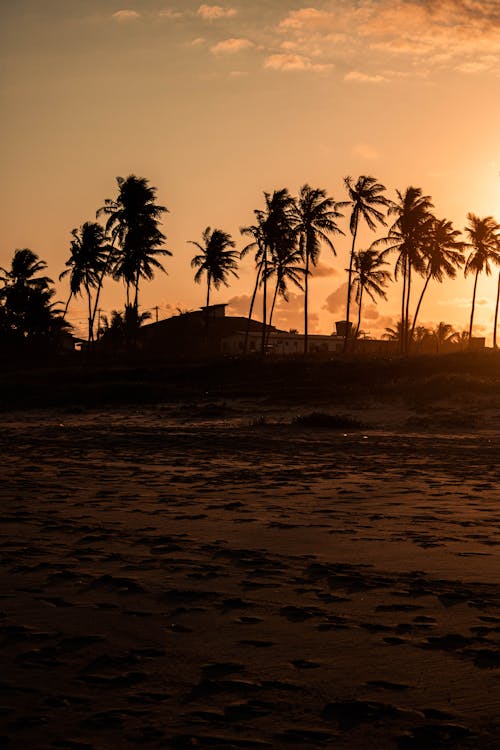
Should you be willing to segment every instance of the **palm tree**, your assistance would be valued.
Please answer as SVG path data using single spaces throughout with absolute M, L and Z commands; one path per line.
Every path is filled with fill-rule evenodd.
M 126 178 L 117 177 L 118 195 L 115 200 L 106 199 L 104 205 L 97 212 L 97 216 L 107 214 L 106 231 L 110 233 L 113 246 L 119 248 L 119 253 L 110 258 L 114 278 L 123 280 L 126 286 L 126 305 L 131 304 L 131 292 L 134 292 L 133 305 L 138 309 L 139 286 L 141 278 L 152 280 L 155 270 L 165 271 L 157 256 L 173 254 L 162 246 L 166 238 L 160 229 L 160 219 L 163 213 L 168 212 L 167 208 L 156 203 L 156 188 L 150 186 L 147 179 L 130 175 Z M 106 265 L 101 276 L 94 308 L 94 318 L 102 281 L 109 269 Z
M 67 268 L 59 275 L 59 281 L 69 274 L 70 284 L 70 293 L 65 307 L 64 316 L 66 313 L 72 296 L 81 294 L 83 288 L 87 296 L 88 310 L 88 342 L 93 341 L 93 323 L 92 290 L 98 287 L 111 248 L 107 241 L 103 227 L 96 222 L 86 222 L 79 228 L 74 228 L 71 233 L 70 256 L 66 263 Z
M 472 333 L 478 277 L 483 270 L 487 275 L 491 275 L 491 263 L 500 263 L 500 225 L 490 216 L 480 218 L 472 213 L 468 213 L 467 218 L 469 223 L 464 230 L 469 241 L 464 245 L 471 250 L 465 265 L 465 276 L 472 272 L 475 276 L 468 336 L 470 341 Z
M 249 322 L 258 286 L 262 286 L 263 292 L 263 322 L 261 340 L 261 351 L 264 355 L 267 338 L 267 284 L 269 276 L 269 267 L 272 258 L 285 253 L 284 248 L 289 248 L 293 243 L 295 236 L 292 224 L 292 212 L 294 205 L 294 201 L 287 188 L 282 188 L 271 193 L 264 192 L 265 208 L 253 210 L 256 217 L 256 224 L 241 229 L 242 234 L 253 237 L 253 241 L 242 250 L 242 256 L 252 249 L 256 251 L 255 257 L 257 270 L 257 277 L 250 309 Z
M 403 277 L 403 284 L 401 302 L 401 354 L 407 353 L 409 334 L 409 312 L 412 274 L 413 270 L 421 273 L 425 271 L 425 263 L 423 253 L 427 240 L 429 229 L 434 220 L 431 211 L 433 205 L 429 196 L 424 196 L 420 188 L 409 187 L 403 193 L 397 190 L 398 202 L 391 205 L 388 211 L 388 215 L 395 215 L 396 219 L 390 229 L 387 237 L 373 244 L 384 243 L 389 245 L 386 252 L 394 251 L 398 253 L 395 268 L 395 279 L 401 273 Z
M 434 339 L 436 344 L 436 353 L 440 353 L 439 352 L 444 343 L 453 343 L 456 339 L 456 333 L 452 325 L 441 321 L 438 324 L 432 333 Z
M 206 227 L 202 234 L 203 245 L 193 240 L 188 242 L 194 245 L 200 250 L 200 254 L 194 256 L 190 265 L 197 270 L 194 278 L 196 283 L 200 283 L 204 274 L 206 274 L 207 286 L 206 306 L 208 310 L 210 302 L 210 294 L 212 286 L 219 290 L 221 283 L 229 287 L 228 278 L 229 273 L 238 278 L 236 271 L 238 253 L 233 250 L 235 243 L 229 234 L 219 229 L 213 229 Z
M 382 267 L 388 265 L 383 258 L 384 254 L 380 253 L 370 247 L 369 249 L 355 253 L 353 261 L 353 268 L 352 287 L 355 291 L 356 298 L 356 302 L 358 306 L 358 316 L 357 325 L 354 338 L 358 338 L 360 327 L 363 296 L 365 290 L 371 300 L 375 302 L 376 296 L 387 299 L 384 289 L 390 279 L 390 273 Z
M 40 257 L 28 248 L 24 248 L 16 250 L 12 259 L 10 269 L 0 268 L 0 279 L 6 287 L 25 288 L 47 288 L 52 281 L 48 276 L 36 276 L 47 268 L 46 262 L 38 258 Z
M 441 283 L 445 277 L 456 278 L 457 268 L 465 262 L 463 255 L 464 249 L 464 243 L 458 240 L 460 232 L 454 229 L 451 222 L 445 219 L 439 220 L 434 218 L 429 225 L 426 243 L 422 250 L 426 261 L 426 278 L 414 315 L 410 337 L 411 342 L 413 338 L 413 334 L 423 298 L 427 289 L 429 282 L 433 279 Z
M 257 224 L 246 226 L 240 228 L 240 233 L 244 236 L 252 237 L 252 241 L 247 244 L 240 252 L 240 259 L 244 258 L 246 254 L 252 250 L 255 252 L 255 256 L 256 276 L 249 309 L 244 346 L 244 354 L 247 354 L 248 340 L 252 314 L 258 289 L 262 282 L 262 272 L 266 251 L 264 231 L 262 217 L 257 214 Z M 262 212 L 255 212 L 259 214 Z
M 298 237 L 305 264 L 304 275 L 305 279 L 304 312 L 304 356 L 308 354 L 308 302 L 310 265 L 315 266 L 318 261 L 321 245 L 324 241 L 336 256 L 336 250 L 328 235 L 340 235 L 344 234 L 335 221 L 344 215 L 338 210 L 339 204 L 329 197 L 324 189 L 310 187 L 307 183 L 301 187 L 299 195 L 293 206 L 293 215 L 294 229 Z
M 276 281 L 270 313 L 269 318 L 269 327 L 271 327 L 274 310 L 278 295 L 288 302 L 288 292 L 287 281 L 291 282 L 303 292 L 302 279 L 305 272 L 301 263 L 302 259 L 302 254 L 293 236 L 290 236 L 291 242 L 282 242 L 275 248 L 275 252 L 268 267 L 268 279 L 275 275 Z
M 57 302 L 52 302 L 55 292 L 51 287 L 52 281 L 48 276 L 40 275 L 48 265 L 27 247 L 15 251 L 10 268 L 0 268 L 0 282 L 4 283 L 0 291 L 2 326 L 4 332 L 12 335 L 19 344 L 37 337 L 53 339 L 71 326 L 63 321 Z
M 497 286 L 497 291 L 495 309 L 494 321 L 493 340 L 493 348 L 496 349 L 497 347 L 497 330 L 498 314 L 500 298 L 500 273 L 499 271 Z
M 348 275 L 346 312 L 346 322 L 344 340 L 344 351 L 346 350 L 350 324 L 350 305 L 352 290 L 352 276 L 355 253 L 355 246 L 360 220 L 364 220 L 370 229 L 374 231 L 378 222 L 385 226 L 386 222 L 382 209 L 387 209 L 391 203 L 389 199 L 382 194 L 387 189 L 373 177 L 367 176 L 360 176 L 355 183 L 352 177 L 348 176 L 344 180 L 350 200 L 342 205 L 352 205 L 349 225 L 352 239 Z

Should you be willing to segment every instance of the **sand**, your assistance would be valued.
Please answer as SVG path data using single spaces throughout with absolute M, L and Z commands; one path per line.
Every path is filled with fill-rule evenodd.
M 259 401 L 227 405 L 178 405 L 106 410 L 65 409 L 4 413 L 1 433 L 0 614 L 0 745 L 9 749 L 64 748 L 104 750 L 122 748 L 308 748 L 417 750 L 500 748 L 500 496 L 496 421 L 484 418 L 471 428 L 428 429 L 427 422 L 374 406 L 365 413 L 369 427 L 346 431 L 294 427 L 291 412 L 264 410 Z

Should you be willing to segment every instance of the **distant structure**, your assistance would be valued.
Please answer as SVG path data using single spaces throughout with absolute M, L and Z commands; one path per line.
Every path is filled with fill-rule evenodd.
M 142 326 L 139 330 L 137 338 L 137 347 L 152 356 L 167 359 L 172 358 L 189 359 L 204 356 L 236 357 L 244 354 L 246 341 L 246 351 L 248 355 L 261 353 L 263 328 L 262 322 L 240 316 L 226 316 L 226 304 L 214 304 L 195 311 L 182 313 L 169 318 Z M 304 334 L 284 331 L 268 325 L 266 329 L 266 351 L 267 355 L 288 356 L 300 356 L 304 349 Z M 342 352 L 344 339 L 345 321 L 339 321 L 336 325 L 336 331 L 330 335 L 324 334 L 309 334 L 309 353 L 323 356 Z M 359 339 L 356 343 L 356 352 L 368 356 L 390 355 L 397 353 L 397 342 L 381 340 Z

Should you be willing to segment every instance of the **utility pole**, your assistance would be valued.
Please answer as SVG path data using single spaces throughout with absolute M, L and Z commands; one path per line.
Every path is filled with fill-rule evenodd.
M 98 308 L 97 331 L 97 338 L 99 338 L 99 334 L 101 323 L 101 315 L 102 309 L 100 308 Z

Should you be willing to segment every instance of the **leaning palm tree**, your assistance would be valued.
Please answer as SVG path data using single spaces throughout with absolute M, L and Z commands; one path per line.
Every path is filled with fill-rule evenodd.
M 71 298 L 82 293 L 82 287 L 87 295 L 88 313 L 88 342 L 93 341 L 93 320 L 92 291 L 97 288 L 109 253 L 111 249 L 102 226 L 94 222 L 86 222 L 79 228 L 74 228 L 71 233 L 70 256 L 66 263 L 66 270 L 60 274 L 59 281 L 69 275 L 70 285 L 70 291 L 64 313 L 66 314 Z
M 156 270 L 166 271 L 157 256 L 173 255 L 162 246 L 166 238 L 160 229 L 160 218 L 169 209 L 156 203 L 156 188 L 150 186 L 147 179 L 131 175 L 126 178 L 117 177 L 118 195 L 116 199 L 106 199 L 104 205 L 97 212 L 97 217 L 104 213 L 107 217 L 106 231 L 110 233 L 113 245 L 117 251 L 111 258 L 113 277 L 124 282 L 126 287 L 126 305 L 132 304 L 138 309 L 139 286 L 141 279 L 152 279 Z M 94 312 L 97 308 L 98 297 L 104 276 L 109 270 L 108 264 L 101 275 Z
M 370 247 L 369 249 L 355 253 L 353 265 L 352 289 L 355 290 L 355 297 L 358 308 L 358 316 L 356 329 L 354 338 L 357 339 L 359 335 L 361 320 L 363 296 L 364 292 L 375 302 L 377 296 L 388 299 L 384 289 L 391 277 L 390 273 L 382 267 L 388 265 L 383 257 L 384 253 L 379 253 Z
M 487 275 L 491 274 L 491 263 L 500 264 L 500 225 L 490 216 L 481 218 L 470 212 L 467 217 L 469 223 L 464 230 L 469 241 L 464 245 L 471 250 L 465 265 L 465 276 L 473 272 L 475 278 L 474 282 L 472 302 L 468 336 L 470 341 L 472 333 L 478 277 L 484 271 Z
M 388 236 L 372 244 L 377 245 L 381 243 L 388 245 L 386 252 L 396 251 L 398 255 L 395 266 L 395 279 L 401 274 L 403 278 L 403 282 L 401 302 L 401 339 L 400 346 L 402 355 L 408 352 L 409 336 L 409 314 L 412 274 L 413 271 L 421 273 L 425 270 L 424 249 L 426 245 L 429 230 L 434 220 L 431 210 L 433 205 L 429 196 L 424 196 L 420 188 L 409 187 L 403 192 L 397 191 L 398 202 L 391 205 L 388 211 L 388 215 L 397 216 L 389 231 Z
M 208 309 L 210 302 L 210 295 L 212 287 L 219 290 L 221 283 L 229 287 L 228 278 L 229 273 L 238 278 L 236 271 L 238 266 L 237 261 L 238 253 L 233 250 L 235 243 L 229 234 L 219 229 L 213 229 L 206 227 L 202 234 L 202 244 L 195 241 L 188 241 L 197 247 L 200 253 L 194 256 L 190 265 L 197 270 L 194 277 L 196 283 L 200 283 L 204 274 L 206 275 L 207 287 L 206 306 Z
M 459 240 L 460 232 L 454 229 L 451 222 L 445 219 L 439 220 L 434 218 L 428 228 L 427 238 L 423 248 L 423 254 L 426 261 L 425 275 L 426 279 L 418 301 L 413 320 L 410 336 L 412 342 L 417 319 L 424 296 L 430 281 L 435 280 L 441 284 L 445 277 L 456 278 L 457 268 L 464 264 L 464 243 Z
M 344 235 L 336 221 L 344 215 L 339 210 L 340 204 L 335 202 L 333 198 L 328 196 L 325 190 L 305 184 L 301 187 L 299 195 L 293 206 L 293 215 L 294 229 L 299 239 L 299 245 L 305 262 L 304 275 L 305 280 L 304 297 L 304 356 L 308 354 L 308 304 L 310 267 L 317 264 L 322 243 L 326 244 L 336 256 L 336 251 L 329 235 Z
M 352 277 L 355 253 L 355 246 L 360 220 L 364 220 L 369 228 L 374 231 L 378 223 L 385 226 L 386 222 L 384 212 L 392 203 L 383 193 L 387 189 L 373 177 L 367 176 L 360 176 L 355 183 L 352 177 L 347 176 L 344 181 L 350 199 L 343 204 L 352 206 L 349 225 L 352 238 L 348 274 L 346 314 L 346 323 L 344 341 L 344 351 L 346 351 L 350 325 L 350 306 L 352 291 Z
M 262 216 L 257 215 L 256 224 L 243 227 L 240 228 L 240 232 L 243 236 L 252 237 L 251 241 L 240 251 L 240 259 L 244 258 L 250 251 L 254 251 L 256 273 L 255 282 L 250 302 L 244 345 L 244 354 L 247 353 L 249 333 L 252 315 L 256 297 L 259 288 L 262 282 L 262 273 L 266 251 L 265 239 Z

